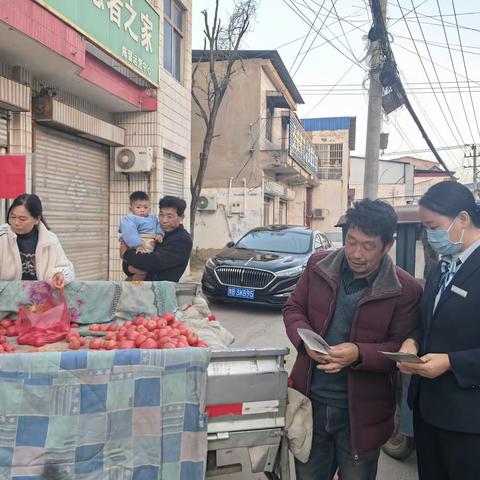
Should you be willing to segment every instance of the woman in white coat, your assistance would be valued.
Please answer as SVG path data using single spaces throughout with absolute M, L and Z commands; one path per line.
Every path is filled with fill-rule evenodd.
M 56 288 L 61 288 L 75 279 L 73 265 L 67 258 L 56 235 L 49 230 L 43 217 L 42 203 L 39 197 L 33 194 L 22 194 L 15 199 L 8 210 L 7 224 L 0 225 L 0 280 L 39 280 L 46 281 Z

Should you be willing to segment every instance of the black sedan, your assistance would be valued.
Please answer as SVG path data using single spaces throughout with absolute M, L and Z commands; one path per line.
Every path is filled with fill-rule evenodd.
M 202 279 L 203 292 L 210 301 L 229 300 L 227 301 L 282 307 L 295 286 L 306 265 L 311 254 L 318 250 L 328 250 L 333 248 L 328 238 L 322 233 L 305 227 L 293 226 L 266 226 L 251 230 L 236 243 L 230 242 L 225 249 L 207 261 Z

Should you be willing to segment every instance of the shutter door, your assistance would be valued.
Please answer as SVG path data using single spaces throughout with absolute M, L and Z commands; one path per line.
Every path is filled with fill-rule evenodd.
M 46 221 L 53 232 L 58 235 L 67 256 L 75 266 L 76 278 L 83 280 L 108 280 L 109 244 L 109 151 L 108 147 L 50 129 L 38 127 L 36 131 L 36 155 L 34 184 L 36 193 L 42 199 Z
M 0 111 L 0 147 L 7 147 L 7 137 L 8 139 L 7 132 L 7 122 L 6 118 L 2 117 Z
M 184 159 L 172 153 L 164 151 L 164 195 L 170 195 L 182 198 L 184 197 Z

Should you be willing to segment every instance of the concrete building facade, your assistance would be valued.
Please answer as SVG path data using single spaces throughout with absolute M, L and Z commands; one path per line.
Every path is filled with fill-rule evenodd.
M 202 199 L 196 218 L 194 247 L 201 250 L 223 248 L 228 241 L 235 241 L 252 228 L 268 224 L 287 224 L 304 225 L 306 221 L 307 192 L 316 182 L 317 160 L 313 146 L 295 112 L 298 104 L 304 103 L 277 51 L 241 51 L 238 63 L 238 71 L 233 77 L 220 109 L 201 195 Z M 192 103 L 192 172 L 195 177 L 198 167 L 200 153 L 205 133 L 205 124 L 198 114 L 197 106 Z M 206 89 L 208 65 L 205 60 L 203 51 L 193 51 L 193 64 L 199 63 L 195 81 L 198 86 L 198 97 L 204 102 L 201 91 Z M 221 61 L 217 68 L 222 69 Z
M 341 242 L 341 232 L 335 226 L 348 207 L 349 200 L 350 151 L 355 149 L 356 117 L 327 117 L 325 118 L 315 118 L 303 119 L 302 123 L 313 143 L 318 160 L 318 169 L 317 173 L 318 183 L 312 190 L 312 199 L 308 214 L 310 226 L 314 229 L 322 231 L 333 241 Z
M 128 195 L 135 190 L 144 190 L 151 195 L 153 213 L 157 212 L 158 200 L 166 193 L 183 196 L 189 204 L 191 120 L 191 0 L 137 0 L 133 3 L 98 0 L 70 0 L 64 3 L 53 0 L 2 0 L 0 4 L 0 155 L 20 154 L 26 157 L 26 190 L 41 196 L 49 226 L 59 237 L 80 279 L 123 279 L 118 252 L 118 226 L 120 218 L 128 212 Z M 0 205 L 0 221 L 5 221 L 5 214 L 11 199 L 3 198 Z

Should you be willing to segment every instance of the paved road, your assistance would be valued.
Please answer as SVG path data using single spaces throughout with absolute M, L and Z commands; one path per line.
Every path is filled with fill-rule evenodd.
M 236 338 L 234 345 L 240 347 L 246 346 L 253 347 L 289 347 L 291 352 L 287 359 L 286 369 L 291 370 L 295 357 L 295 350 L 289 341 L 285 333 L 281 315 L 278 311 L 221 304 L 211 306 L 212 311 L 223 324 Z M 417 473 L 414 455 L 402 462 L 390 458 L 382 453 L 379 464 L 379 469 L 377 480 L 417 480 Z

